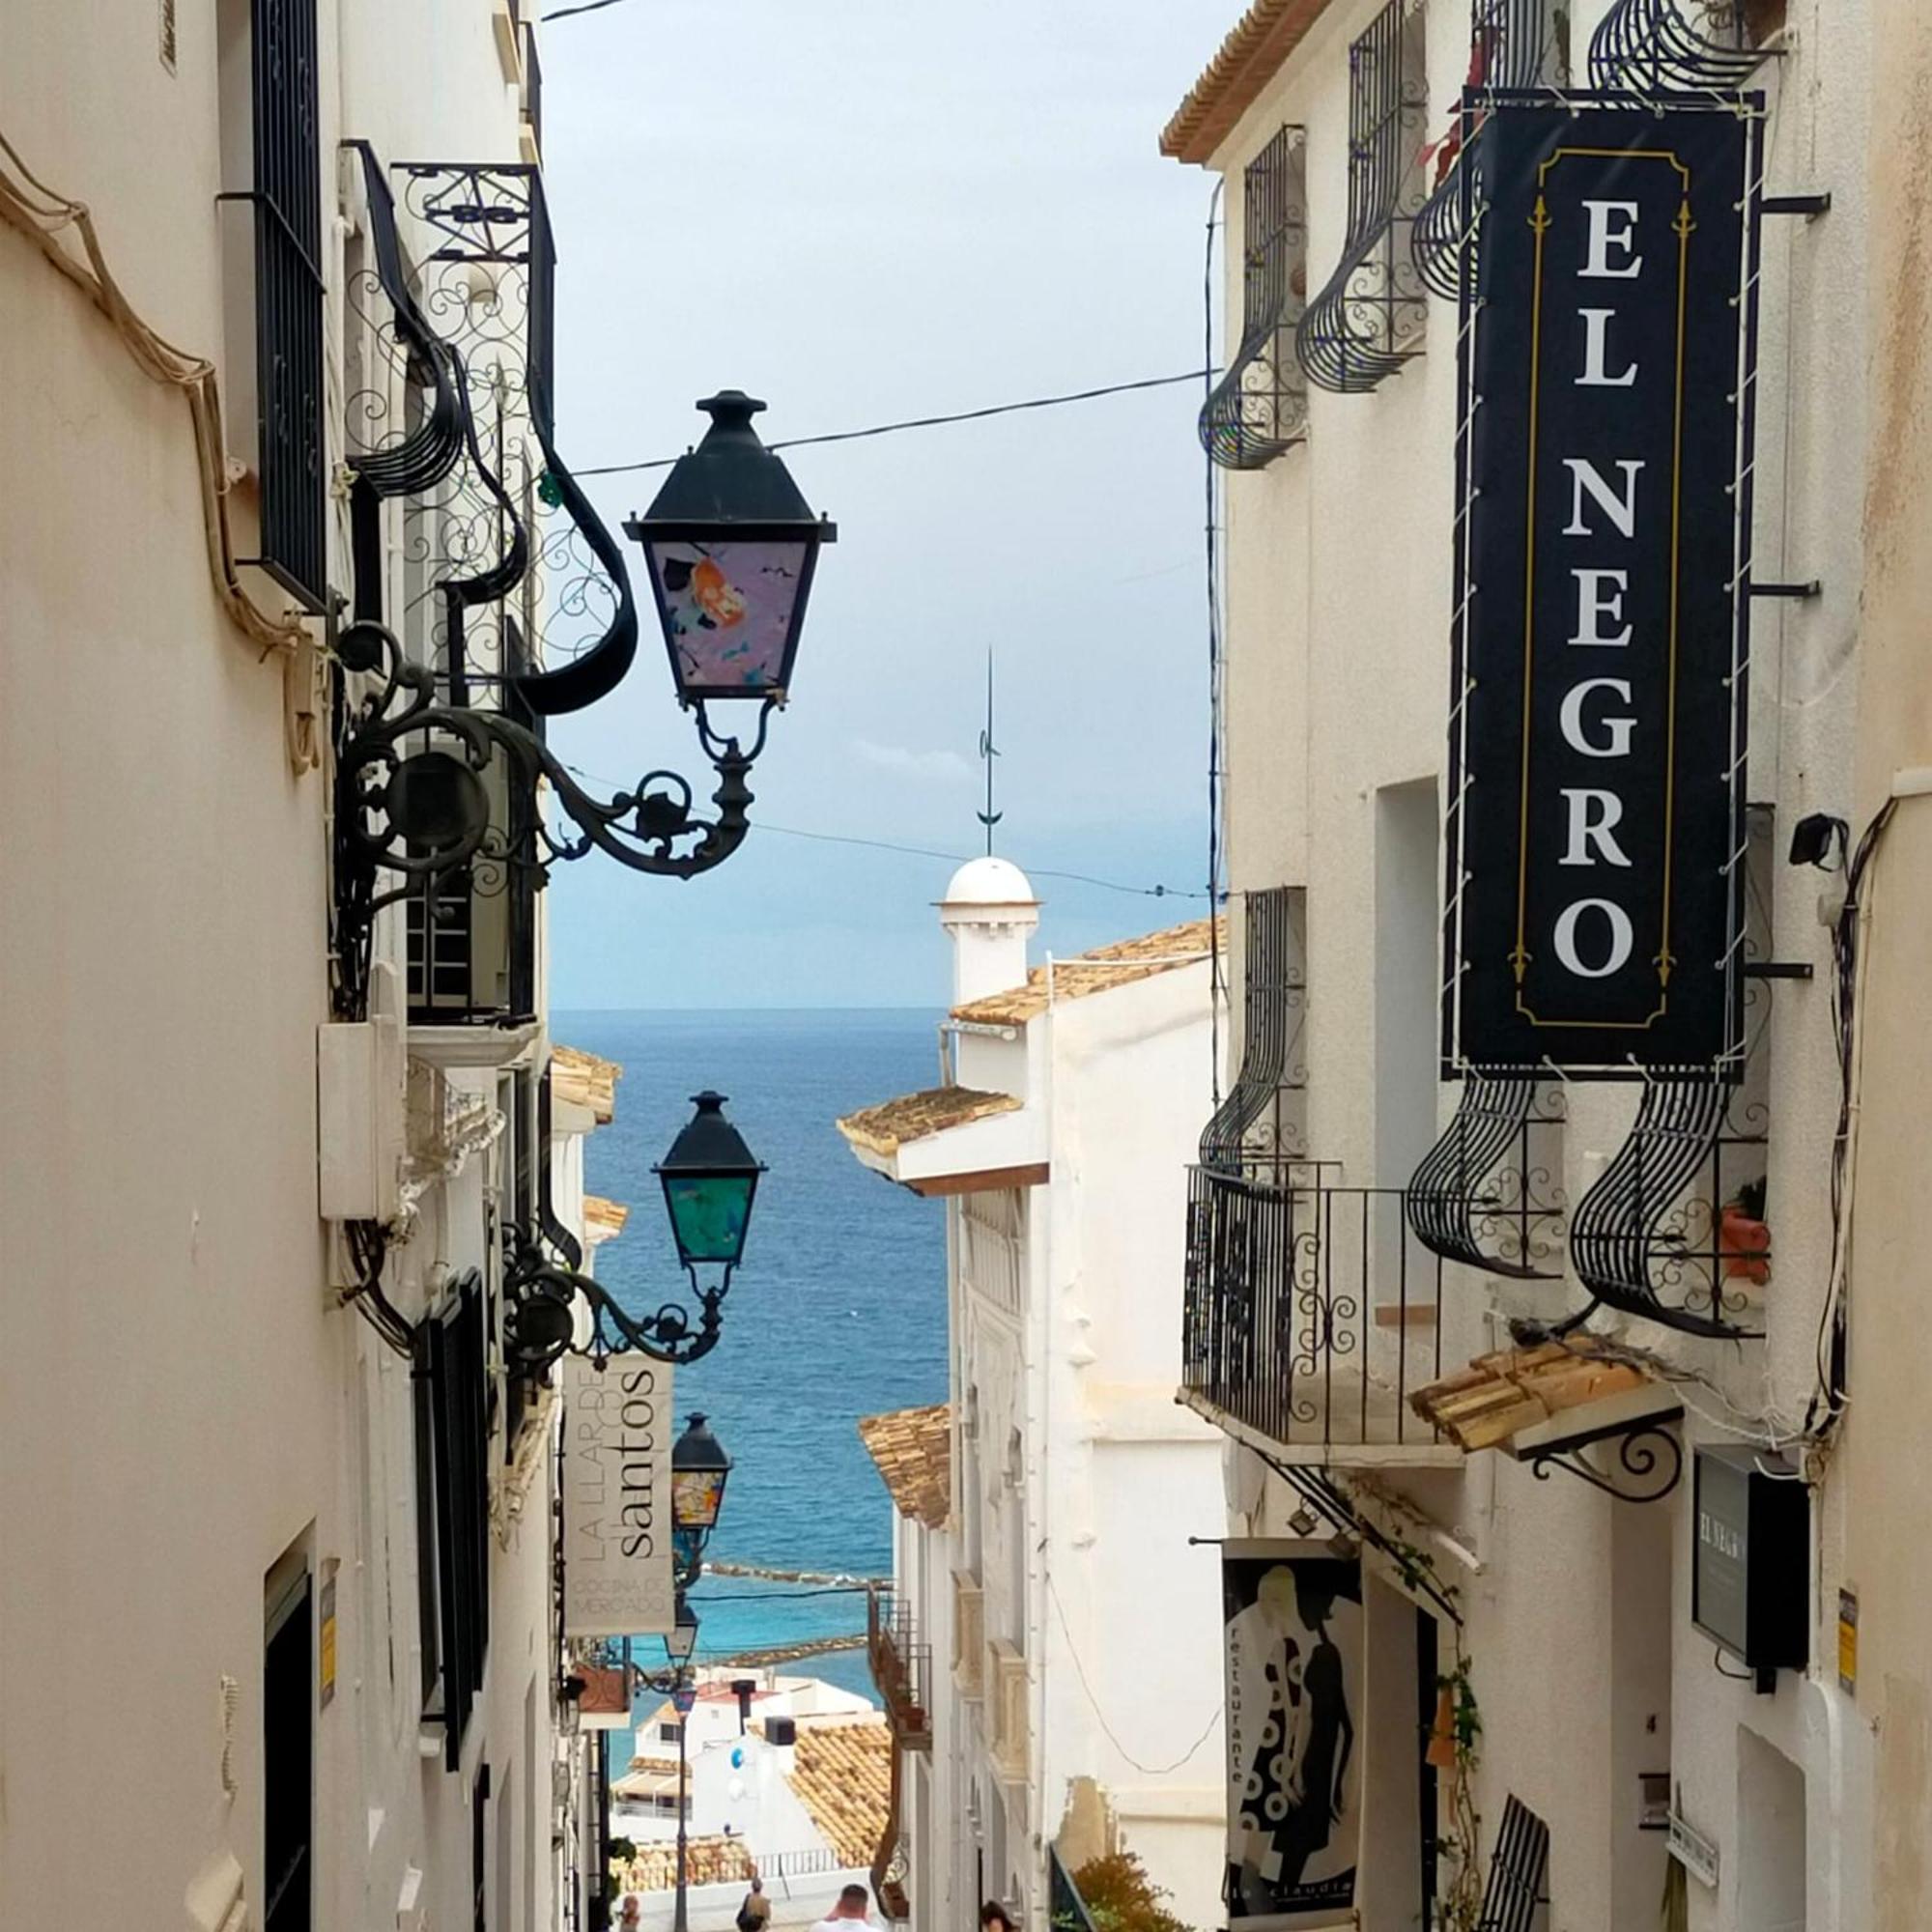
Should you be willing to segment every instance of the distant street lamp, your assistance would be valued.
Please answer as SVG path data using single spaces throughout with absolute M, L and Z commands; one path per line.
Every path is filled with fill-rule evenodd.
M 722 1332 L 721 1306 L 742 1256 L 758 1178 L 765 1171 L 723 1111 L 725 1096 L 708 1090 L 694 1096 L 695 1112 L 657 1167 L 673 1236 L 699 1306 L 696 1316 L 672 1301 L 642 1317 L 631 1317 L 592 1277 L 551 1262 L 534 1240 L 513 1230 L 516 1251 L 506 1280 L 510 1302 L 509 1344 L 520 1370 L 538 1374 L 570 1350 L 597 1358 L 631 1348 L 667 1362 L 689 1365 L 713 1350 Z M 588 1335 L 580 1335 L 580 1306 L 587 1312 Z
M 671 1452 L 671 1486 L 674 1557 L 680 1593 L 694 1583 L 701 1572 L 703 1552 L 721 1514 L 726 1483 L 732 1464 L 702 1413 L 693 1413 Z

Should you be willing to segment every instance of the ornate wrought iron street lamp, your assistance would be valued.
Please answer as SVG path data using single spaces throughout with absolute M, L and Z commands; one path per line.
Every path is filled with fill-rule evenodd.
M 411 662 L 391 631 L 368 619 L 347 625 L 334 646 L 345 668 L 383 680 L 354 713 L 337 759 L 338 947 L 348 955 L 363 951 L 380 907 L 476 865 L 547 873 L 550 864 L 600 850 L 639 871 L 686 878 L 714 867 L 737 849 L 749 829 L 749 771 L 763 748 L 770 715 L 786 697 L 820 547 L 836 539 L 836 526 L 812 515 L 780 458 L 761 443 L 750 420 L 765 404 L 732 389 L 703 402 L 714 422 L 702 441 L 676 462 L 649 511 L 626 528 L 642 545 L 680 704 L 695 714 L 700 743 L 720 778 L 710 814 L 696 809 L 693 785 L 677 773 L 656 769 L 607 800 L 587 790 L 531 728 L 501 713 L 439 702 L 434 668 Z M 714 730 L 707 705 L 750 700 L 760 706 L 749 751 L 737 734 Z M 483 775 L 500 754 L 512 791 L 504 820 L 494 825 Z M 566 825 L 549 822 L 538 790 L 546 782 Z M 503 678 L 507 691 L 541 683 L 542 670 Z M 402 875 L 393 890 L 378 890 L 384 871 Z
M 525 1372 L 540 1372 L 571 1350 L 598 1358 L 629 1348 L 675 1364 L 693 1363 L 713 1350 L 722 1332 L 722 1304 L 743 1252 L 757 1179 L 765 1170 L 723 1112 L 725 1096 L 708 1090 L 694 1096 L 695 1112 L 657 1167 L 674 1237 L 698 1305 L 696 1315 L 670 1300 L 639 1318 L 629 1315 L 594 1278 L 550 1261 L 536 1241 L 521 1234 L 505 1282 L 510 1297 L 510 1348 Z

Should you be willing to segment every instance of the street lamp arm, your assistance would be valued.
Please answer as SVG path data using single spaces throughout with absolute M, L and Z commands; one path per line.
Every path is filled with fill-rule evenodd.
M 554 859 L 575 860 L 597 848 L 640 873 L 686 878 L 713 869 L 735 852 L 749 831 L 750 768 L 762 750 L 775 698 L 764 699 L 750 751 L 735 736 L 714 732 L 700 701 L 696 706 L 699 739 L 719 777 L 711 817 L 695 811 L 693 785 L 679 774 L 656 769 L 607 800 L 586 789 L 538 735 L 507 715 L 438 703 L 433 670 L 409 662 L 391 631 L 363 620 L 345 629 L 336 648 L 346 668 L 384 679 L 355 715 L 340 748 L 336 782 L 339 819 L 352 848 L 368 866 L 404 874 L 406 884 L 370 901 L 370 912 L 414 890 L 419 882 L 457 872 L 482 852 L 543 874 Z M 491 797 L 481 778 L 500 752 L 511 766 L 510 826 L 493 839 Z M 547 780 L 574 832 L 546 827 L 537 804 L 538 781 Z M 500 856 L 489 849 L 498 838 L 508 847 Z
M 700 1289 L 692 1275 L 699 1308 L 696 1316 L 678 1302 L 665 1302 L 655 1312 L 637 1318 L 623 1309 L 601 1283 L 579 1271 L 550 1264 L 532 1242 L 519 1242 L 504 1281 L 512 1305 L 517 1352 L 526 1366 L 540 1370 L 573 1348 L 570 1321 L 526 1319 L 521 1311 L 542 1304 L 569 1312 L 580 1295 L 591 1310 L 592 1339 L 588 1352 L 600 1356 L 635 1350 L 663 1362 L 684 1367 L 700 1359 L 716 1347 L 722 1333 L 722 1303 L 729 1286 L 729 1269 L 717 1287 Z

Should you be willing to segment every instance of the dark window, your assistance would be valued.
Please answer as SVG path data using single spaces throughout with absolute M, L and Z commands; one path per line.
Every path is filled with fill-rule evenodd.
M 310 609 L 323 608 L 326 582 L 326 470 L 323 404 L 323 287 L 315 0 L 254 0 L 252 20 L 253 190 L 255 224 L 256 374 L 261 497 L 261 563 Z
M 311 1932 L 312 1697 L 311 1578 L 305 1568 L 270 1595 L 266 1613 L 263 1703 L 264 1742 L 263 1798 L 265 1899 L 263 1932 Z
M 489 1633 L 488 1412 L 484 1293 L 480 1278 L 472 1270 L 418 1329 L 417 1388 L 418 1539 L 426 1706 L 445 1726 L 445 1763 L 455 1770 L 473 1701 L 482 1683 Z
M 677 1723 L 666 1722 L 660 1724 L 660 1738 L 661 1742 L 677 1743 L 680 1732 L 680 1727 Z
M 474 1932 L 488 1932 L 487 1844 L 487 1812 L 491 1790 L 490 1766 L 486 1763 L 479 1766 L 471 1795 L 471 1834 Z

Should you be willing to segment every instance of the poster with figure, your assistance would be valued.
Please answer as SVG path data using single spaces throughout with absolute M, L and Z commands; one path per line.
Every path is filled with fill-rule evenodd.
M 1227 1867 L 1224 1893 L 1229 1918 L 1251 1932 L 1351 1924 L 1360 1832 L 1360 1758 L 1357 1732 L 1363 1652 L 1362 1589 L 1360 1562 L 1309 1553 L 1309 1545 L 1231 1542 L 1223 1549 L 1229 1776 Z

